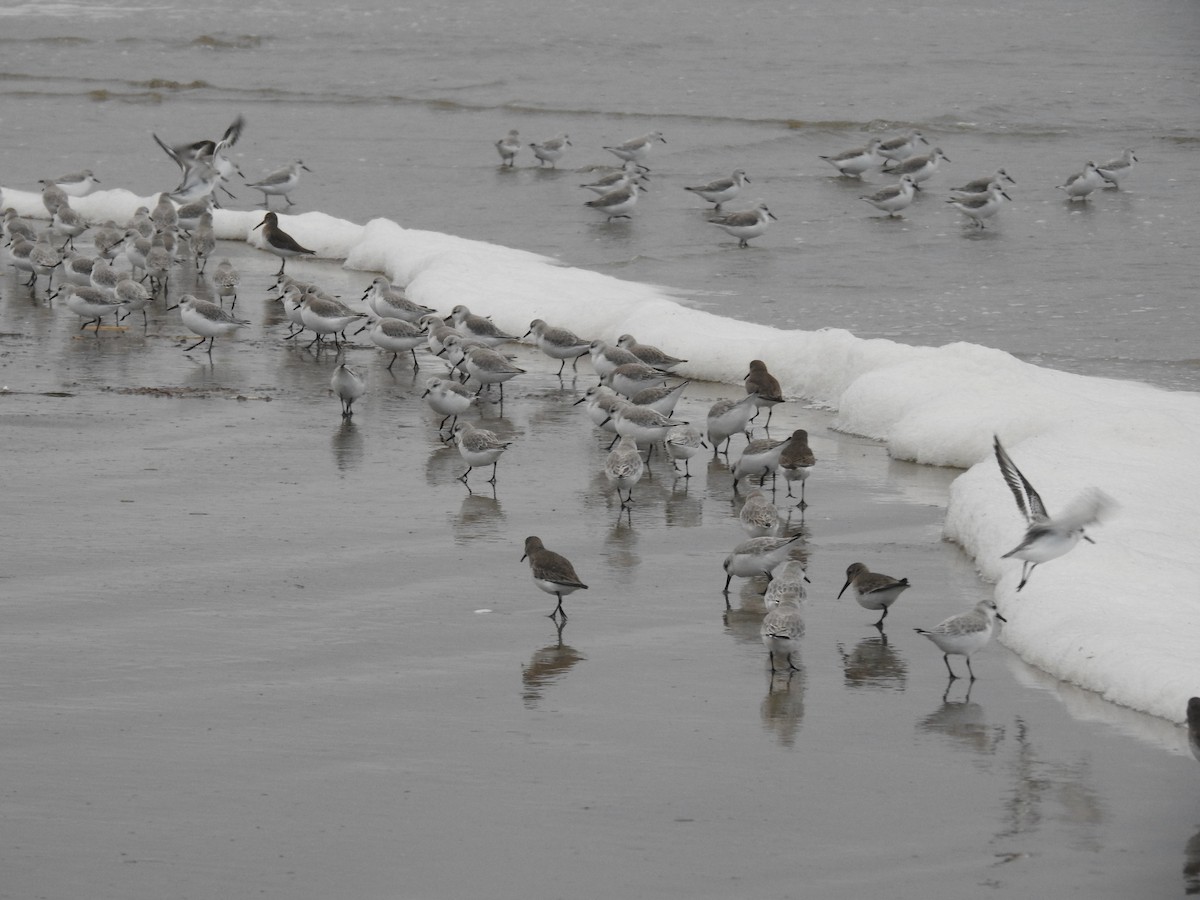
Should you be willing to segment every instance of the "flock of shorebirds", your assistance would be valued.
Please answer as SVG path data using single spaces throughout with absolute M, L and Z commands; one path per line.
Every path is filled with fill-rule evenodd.
M 355 307 L 285 273 L 288 258 L 313 254 L 280 228 L 276 214 L 267 210 L 261 223 L 265 249 L 281 259 L 274 290 L 290 326 L 285 341 L 310 331 L 317 353 L 330 340 L 339 353 L 351 325 L 392 356 L 388 369 L 405 353 L 419 370 L 418 348 L 446 361 L 448 372 L 427 379 L 422 399 L 442 418 L 438 431 L 455 444 L 468 469 L 459 478 L 467 485 L 473 468 L 490 466 L 493 486 L 499 461 L 511 442 L 460 417 L 494 388 L 502 405 L 504 383 L 526 373 L 498 348 L 508 342 L 527 340 L 559 365 L 557 375 L 586 355 L 600 381 L 577 400 L 594 425 L 614 436 L 602 470 L 627 516 L 654 447 L 664 448 L 677 477 L 690 478 L 689 460 L 708 448 L 728 462 L 732 437 L 742 434 L 747 442 L 730 466 L 735 495 L 742 480 L 759 479 L 744 499 L 738 518 L 748 537 L 724 559 L 726 605 L 732 578 L 768 578 L 761 634 L 772 668 L 796 669 L 791 658 L 804 631 L 801 610 L 808 580 L 802 561 L 790 557 L 800 533 L 785 535 L 790 519 L 774 504 L 776 476 L 782 475 L 796 508 L 806 509 L 805 486 L 816 461 L 803 428 L 781 441 L 768 437 L 773 408 L 785 400 L 779 383 L 762 360 L 750 360 L 742 397 L 718 401 L 708 408 L 704 433 L 672 416 L 688 381 L 671 384 L 668 377 L 686 361 L 625 334 L 614 345 L 535 319 L 524 335 L 507 334 L 486 317 L 458 304 L 447 317 L 410 299 L 383 276 L 375 277 Z M 154 138 L 181 168 L 180 187 L 160 195 L 154 209 L 139 208 L 127 222 L 91 225 L 71 209 L 70 198 L 84 196 L 99 183 L 90 171 L 42 182 L 42 196 L 51 224 L 41 229 L 6 208 L 2 225 L 12 266 L 30 275 L 29 286 L 46 276 L 46 297 L 65 297 L 65 305 L 98 332 L 109 314 L 121 321 L 164 297 L 175 264 L 191 266 L 213 300 L 185 293 L 176 304 L 183 324 L 200 337 L 190 351 L 251 323 L 234 315 L 241 275 L 224 259 L 205 282 L 208 257 L 217 249 L 211 218 L 217 195 L 239 171 L 224 155 L 243 131 L 240 116 L 219 140 L 172 146 Z M 1023 541 L 1004 557 L 1023 560 L 1021 591 L 1036 566 L 1067 553 L 1114 504 L 1094 489 L 1055 519 L 996 438 L 995 456 L 1028 526 Z M 939 148 L 924 156 L 903 156 L 924 138 L 914 132 L 827 159 L 845 175 L 860 176 L 880 158 L 893 160 L 902 171 L 898 197 L 907 195 L 945 159 Z M 612 216 L 626 215 L 646 174 L 643 160 L 662 134 L 655 132 L 608 149 L 624 161 L 610 177 L 586 186 L 601 194 L 588 204 Z M 928 630 L 916 629 L 941 648 L 951 680 L 957 678 L 948 656 L 963 655 L 972 681 L 970 656 L 989 643 L 998 612 L 991 599 Z M 564 596 L 586 588 L 570 561 L 530 535 L 524 552 L 536 587 L 557 597 L 551 617 L 565 624 Z M 848 568 L 839 599 L 848 589 L 862 608 L 880 612 L 880 631 L 891 607 L 910 584 L 855 563 Z M 347 421 L 367 387 L 362 373 L 338 361 L 329 382 Z M 743 244 L 764 231 L 770 212 L 760 203 L 753 211 L 713 220 Z M 750 179 L 739 169 L 730 178 L 686 188 L 721 208 Z M 263 192 L 265 206 L 273 195 L 288 197 L 304 167 L 300 161 L 250 185 Z M 540 162 L 554 164 L 570 143 L 565 135 L 531 147 Z M 516 131 L 496 144 L 504 164 L 512 164 L 521 146 Z M 1004 170 L 985 182 L 982 204 L 996 200 Z M 1119 179 L 1111 168 L 1089 166 L 1082 179 Z M 750 423 L 766 410 L 766 437 L 754 438 Z M 961 198 L 955 201 L 978 222 L 989 215 Z M 891 215 L 900 210 L 878 193 L 868 200 Z M 75 248 L 75 240 L 89 231 L 92 253 Z M 629 204 L 623 212 L 613 193 L 624 192 Z M 52 293 L 56 273 L 61 287 Z

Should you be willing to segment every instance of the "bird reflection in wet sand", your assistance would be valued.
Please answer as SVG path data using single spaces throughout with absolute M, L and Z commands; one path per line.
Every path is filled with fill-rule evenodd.
M 890 644 L 886 634 L 882 633 L 858 642 L 850 652 L 846 652 L 842 644 L 838 643 L 838 651 L 842 658 L 845 684 L 853 689 L 858 687 L 902 691 L 906 688 L 907 676 L 907 664 Z
M 1186 719 L 1187 723 L 1189 748 L 1196 759 L 1200 761 L 1200 697 L 1193 697 L 1188 700 Z
M 528 665 L 522 666 L 523 700 L 526 708 L 535 709 L 541 700 L 545 689 L 560 679 L 579 662 L 587 658 L 563 640 L 562 636 L 565 620 L 556 619 L 557 641 L 534 652 Z
M 346 472 L 353 468 L 357 468 L 362 461 L 364 449 L 363 437 L 351 419 L 345 418 L 335 431 L 331 440 L 331 447 L 335 463 L 339 471 Z
M 798 653 L 793 658 L 794 668 L 771 673 L 768 691 L 760 705 L 760 714 L 764 730 L 773 733 L 781 745 L 787 747 L 793 746 L 804 716 L 804 698 L 806 683 L 806 674 Z
M 942 699 L 942 706 L 918 722 L 919 730 L 932 734 L 941 734 L 951 739 L 955 745 L 981 755 L 994 755 L 1005 734 L 1004 725 L 988 725 L 983 707 L 970 701 L 970 685 L 962 700 L 951 701 L 947 698 L 953 682 L 949 682 Z
M 505 515 L 497 498 L 494 484 L 490 493 L 469 490 L 467 496 L 463 500 L 458 514 L 455 518 L 453 531 L 455 543 L 460 544 L 479 540 L 490 541 L 494 540 L 497 534 L 503 532 Z
M 1200 895 L 1200 831 L 1191 837 L 1185 845 L 1185 861 L 1183 870 L 1185 896 Z

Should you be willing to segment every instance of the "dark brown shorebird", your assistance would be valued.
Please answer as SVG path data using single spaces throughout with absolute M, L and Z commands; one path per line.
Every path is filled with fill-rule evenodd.
M 283 275 L 287 258 L 307 255 L 314 255 L 315 251 L 306 248 L 301 245 L 290 235 L 279 227 L 277 214 L 273 212 L 267 212 L 259 225 L 254 226 L 255 229 L 262 228 L 265 242 L 265 250 L 281 258 L 281 267 L 276 276 Z
M 534 583 L 540 589 L 557 597 L 557 606 L 548 617 L 555 618 L 561 615 L 562 621 L 566 620 L 567 616 L 562 606 L 563 596 L 577 590 L 589 588 L 578 577 L 571 562 L 561 555 L 546 548 L 539 537 L 530 536 L 525 539 L 525 550 L 521 561 L 528 559 Z
M 784 476 L 788 486 L 787 496 L 793 498 L 791 485 L 794 480 L 801 481 L 801 494 L 800 501 L 797 505 L 802 509 L 806 507 L 805 494 L 805 485 L 816 459 L 808 444 L 808 432 L 803 429 L 794 430 L 781 454 L 778 468 Z
M 756 359 L 750 362 L 748 374 L 744 378 L 744 384 L 747 393 L 757 395 L 754 402 L 757 409 L 751 420 L 757 417 L 762 408 L 768 408 L 768 417 L 765 427 L 769 428 L 770 421 L 774 406 L 785 401 L 778 381 L 769 371 L 764 361 Z
M 884 574 L 871 572 L 864 563 L 856 562 L 848 567 L 846 582 L 837 596 L 840 598 L 847 588 L 853 586 L 857 602 L 866 610 L 882 610 L 881 618 L 873 625 L 881 630 L 889 609 L 903 591 L 911 586 L 906 578 L 898 579 Z

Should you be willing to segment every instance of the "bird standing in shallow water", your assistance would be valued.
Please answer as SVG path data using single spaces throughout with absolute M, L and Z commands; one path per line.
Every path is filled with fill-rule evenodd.
M 279 227 L 277 214 L 273 212 L 267 212 L 261 222 L 253 228 L 262 228 L 265 242 L 265 250 L 281 258 L 281 268 L 275 275 L 283 275 L 287 258 L 307 255 L 314 255 L 315 251 L 306 248 L 301 245 L 289 234 Z
M 748 241 L 765 233 L 770 220 L 776 220 L 775 216 L 770 211 L 764 201 L 760 200 L 753 209 L 734 213 L 708 220 L 739 240 L 739 248 L 745 248 L 749 246 Z
M 792 433 L 780 456 L 778 469 L 784 476 L 788 486 L 787 496 L 794 498 L 791 489 L 792 481 L 801 480 L 801 498 L 797 505 L 802 509 L 806 508 L 805 493 L 806 481 L 816 460 L 808 444 L 808 432 L 803 429 L 797 429 Z
M 943 658 L 951 680 L 958 678 L 948 660 L 948 655 L 961 655 L 965 657 L 971 682 L 976 680 L 970 662 L 970 656 L 987 645 L 991 639 L 994 628 L 994 619 L 1007 620 L 998 613 L 995 601 L 989 598 L 981 601 L 970 611 L 948 618 L 930 630 L 918 628 L 913 630 L 928 638 L 943 651 Z
M 889 609 L 903 591 L 910 587 L 907 578 L 897 579 L 884 574 L 871 572 L 865 564 L 857 562 L 848 567 L 846 582 L 837 596 L 840 598 L 847 588 L 853 586 L 857 602 L 866 610 L 882 610 L 882 615 L 874 625 L 881 630 Z
M 331 377 L 330 384 L 331 388 L 341 401 L 343 419 L 349 419 L 353 416 L 352 409 L 353 402 L 363 395 L 366 389 L 365 380 L 358 372 L 343 363 L 336 367 Z
M 290 193 L 298 184 L 300 177 L 300 170 L 312 172 L 301 160 L 296 160 L 269 174 L 259 181 L 247 185 L 262 192 L 264 196 L 263 205 L 269 206 L 270 196 L 279 195 L 284 197 L 289 207 L 296 204 L 290 200 Z
M 589 587 L 581 581 L 570 561 L 561 555 L 546 548 L 539 537 L 530 536 L 525 539 L 525 548 L 522 561 L 528 559 L 534 583 L 540 589 L 557 597 L 557 606 L 549 615 L 552 619 L 560 616 L 564 622 L 567 616 L 562 606 L 563 596 L 581 589 L 585 590 Z
M 492 477 L 488 480 L 493 486 L 496 482 L 496 468 L 501 455 L 510 446 L 510 442 L 502 441 L 494 432 L 484 429 L 477 429 L 469 423 L 456 423 L 453 430 L 459 452 L 468 465 L 468 470 L 458 479 L 466 484 L 470 472 L 474 467 L 492 465 L 493 469 Z
M 768 429 L 774 405 L 784 402 L 781 387 L 778 381 L 769 371 L 764 361 L 757 359 L 750 361 L 748 374 L 744 378 L 746 393 L 755 395 L 754 403 L 757 409 L 751 420 L 756 418 L 762 408 L 768 408 L 768 417 L 765 427 Z
M 239 328 L 250 324 L 249 321 L 234 318 L 231 313 L 217 304 L 186 293 L 177 304 L 184 325 L 202 337 L 197 343 L 185 348 L 186 353 L 207 342 L 209 346 L 207 351 L 210 355 L 215 337 L 233 333 Z

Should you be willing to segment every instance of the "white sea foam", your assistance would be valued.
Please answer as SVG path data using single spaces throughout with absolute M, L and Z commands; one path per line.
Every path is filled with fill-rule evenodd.
M 347 268 L 381 272 L 406 288 L 411 299 L 446 312 L 459 302 L 490 316 L 504 330 L 523 334 L 534 317 L 607 341 L 627 332 L 689 360 L 678 372 L 685 377 L 738 383 L 750 358 L 763 358 L 788 394 L 836 408 L 836 428 L 884 441 L 893 456 L 926 464 L 968 468 L 950 489 L 945 533 L 975 558 L 983 577 L 996 583 L 996 599 L 1009 621 L 1000 638 L 1027 662 L 1121 704 L 1180 722 L 1189 697 L 1200 693 L 1200 593 L 1194 573 L 1200 524 L 1200 395 L 1165 391 L 1136 383 L 1072 375 L 1027 364 L 1004 352 L 962 342 L 933 349 L 858 338 L 843 330 L 783 331 L 686 308 L 656 288 L 561 265 L 555 260 L 501 246 L 403 227 L 382 218 L 360 226 L 317 212 L 281 217 L 281 227 L 325 258 L 344 259 Z M 991 455 L 995 432 L 1055 514 L 1086 486 L 1101 486 L 1122 507 L 1111 521 L 1090 531 L 1096 541 L 1038 568 L 1025 590 L 1015 594 L 1021 563 L 999 558 L 1021 538 L 1025 525 Z M 115 189 L 71 201 L 85 216 L 120 220 L 153 200 Z M 261 244 L 261 212 L 217 210 L 213 223 L 220 238 Z M 37 194 L 8 190 L 3 200 L 24 215 L 46 215 Z

